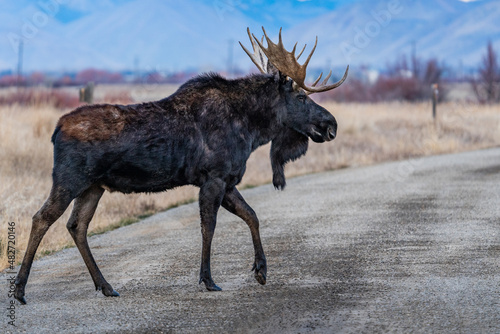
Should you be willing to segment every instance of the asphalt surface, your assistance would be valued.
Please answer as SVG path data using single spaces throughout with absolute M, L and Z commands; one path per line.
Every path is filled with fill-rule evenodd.
M 265 286 L 258 285 L 250 271 L 253 260 L 253 248 L 247 225 L 221 208 L 212 251 L 212 275 L 223 292 L 207 292 L 198 282 L 201 241 L 197 202 L 158 214 L 143 221 L 90 239 L 91 248 L 105 277 L 122 296 L 108 299 L 96 291 L 77 248 L 67 249 L 35 262 L 26 290 L 27 305 L 15 305 L 16 328 L 8 325 L 7 312 L 0 322 L 0 332 L 53 333 L 61 332 L 74 333 L 223 333 L 228 332 L 285 333 L 500 333 L 500 148 L 459 154 L 438 156 L 360 168 L 347 169 L 289 179 L 285 192 L 277 192 L 269 185 L 242 191 L 243 195 L 258 214 L 261 222 L 261 234 L 268 261 L 268 280 Z M 7 274 L 2 273 L 2 310 L 9 306 Z

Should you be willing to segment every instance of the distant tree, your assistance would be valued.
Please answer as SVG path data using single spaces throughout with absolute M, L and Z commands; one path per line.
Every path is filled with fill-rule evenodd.
M 435 83 L 439 83 L 441 81 L 441 77 L 443 70 L 436 59 L 429 59 L 426 64 L 425 68 L 425 72 L 421 80 L 423 84 L 428 85 Z
M 44 82 L 45 80 L 45 76 L 42 72 L 36 71 L 32 73 L 31 74 L 28 78 L 29 85 L 30 84 L 40 84 Z
M 491 103 L 500 101 L 500 73 L 497 60 L 497 55 L 490 40 L 490 42 L 488 42 L 486 55 L 484 55 L 478 72 L 479 76 L 471 81 L 473 89 L 479 102 L 484 103 Z
M 385 74 L 380 76 L 376 83 L 371 88 L 372 96 L 374 100 L 395 100 L 418 101 L 431 98 L 432 93 L 431 85 L 438 83 L 440 92 L 439 96 L 441 100 L 445 98 L 446 91 L 441 79 L 445 68 L 435 59 L 429 59 L 424 61 L 418 58 L 413 53 L 408 60 L 406 56 L 401 56 L 393 63 L 388 63 Z
M 60 81 L 61 85 L 69 85 L 73 84 L 73 79 L 68 75 L 66 75 L 61 78 L 60 77 Z
M 100 83 L 116 83 L 123 82 L 123 78 L 120 73 L 110 72 L 102 70 L 91 68 L 80 71 L 77 73 L 75 81 L 79 83 L 85 84 L 89 82 Z
M 16 75 L 5 75 L 1 77 L 0 78 L 0 86 L 15 86 L 18 82 L 18 76 Z
M 149 84 L 157 84 L 163 82 L 164 80 L 163 76 L 158 72 L 155 71 L 148 74 L 147 75 L 145 79 L 145 82 Z
M 409 66 L 408 65 L 407 57 L 405 55 L 401 55 L 392 63 L 390 63 L 390 62 L 386 64 L 386 72 L 389 77 L 397 77 L 401 76 L 408 77 L 412 76 L 412 71 L 411 71 Z
M 420 79 L 420 83 L 423 97 L 426 98 L 431 98 L 433 93 L 431 88 L 433 84 L 438 84 L 439 89 L 439 93 L 438 97 L 439 101 L 445 100 L 449 91 L 442 79 L 443 73 L 445 69 L 444 65 L 439 63 L 436 58 L 430 58 L 425 64 L 425 71 Z M 448 71 L 448 69 L 445 70 Z

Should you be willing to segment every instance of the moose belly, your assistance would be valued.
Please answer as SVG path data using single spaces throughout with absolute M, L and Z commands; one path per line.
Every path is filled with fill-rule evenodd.
M 147 161 L 137 162 L 121 162 L 112 166 L 101 178 L 100 183 L 103 188 L 109 191 L 117 191 L 125 193 L 140 192 L 158 192 L 167 190 L 176 187 L 190 183 L 187 179 L 184 166 L 171 163 L 166 165 L 156 164 L 148 164 Z

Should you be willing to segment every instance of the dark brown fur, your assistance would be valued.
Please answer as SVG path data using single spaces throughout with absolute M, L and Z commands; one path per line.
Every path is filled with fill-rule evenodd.
M 221 206 L 244 220 L 250 228 L 255 252 L 253 271 L 258 282 L 265 285 L 267 272 L 266 260 L 260 239 L 259 222 L 255 213 L 242 197 L 236 188 L 243 176 L 249 155 L 258 147 L 272 140 L 271 158 L 274 186 L 280 189 L 285 188 L 284 166 L 288 161 L 296 159 L 306 152 L 309 137 L 317 142 L 333 140 L 338 126 L 333 116 L 314 102 L 301 90 L 294 90 L 291 80 L 277 71 L 269 75 L 256 75 L 234 80 L 227 80 L 215 74 L 199 76 L 187 82 L 172 95 L 159 101 L 125 106 L 117 105 L 93 105 L 81 107 L 60 118 L 53 135 L 54 151 L 53 185 L 48 199 L 34 217 L 28 246 L 16 282 L 15 296 L 21 303 L 25 303 L 24 292 L 35 253 L 46 231 L 61 215 L 74 199 L 74 206 L 67 227 L 86 264 L 97 289 L 107 296 L 118 296 L 99 270 L 87 243 L 87 229 L 104 190 L 126 192 L 157 192 L 188 184 L 200 187 L 199 200 L 203 245 L 200 279 L 209 291 L 220 290 L 211 277 L 210 266 L 210 251 L 218 210 Z
M 73 139 L 84 142 L 95 141 L 104 141 L 116 136 L 122 131 L 127 121 L 127 114 L 123 112 L 123 109 L 116 106 L 103 104 L 103 105 L 82 106 L 71 112 L 61 117 L 58 122 L 57 126 L 67 139 Z

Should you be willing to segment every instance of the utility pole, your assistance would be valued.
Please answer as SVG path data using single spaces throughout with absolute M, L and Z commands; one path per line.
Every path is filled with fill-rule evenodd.
M 229 39 L 228 42 L 228 52 L 227 67 L 228 77 L 231 78 L 233 77 L 233 47 L 234 41 L 233 39 Z
M 134 81 L 139 82 L 140 82 L 140 78 L 139 61 L 139 56 L 136 55 L 134 58 L 134 71 L 133 69 L 134 75 Z
M 19 41 L 18 50 L 18 55 L 17 74 L 17 86 L 19 87 L 21 86 L 22 70 L 23 54 L 24 42 L 21 38 Z
M 411 61 L 412 65 L 412 73 L 414 78 L 417 78 L 419 73 L 417 56 L 416 51 L 416 41 L 413 40 L 412 43 Z
M 459 63 L 458 78 L 461 83 L 464 79 L 464 71 L 463 62 L 461 58 L 459 61 Z

